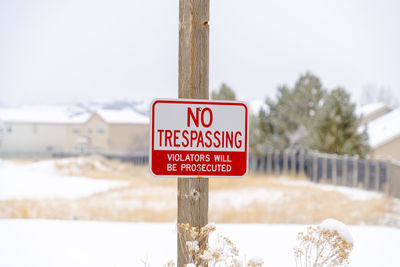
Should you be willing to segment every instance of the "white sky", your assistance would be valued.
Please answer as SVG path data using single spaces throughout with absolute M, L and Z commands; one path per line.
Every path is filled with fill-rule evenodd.
M 179 0 L 115 0 L 111 1 L 89 0 L 58 1 L 54 0 L 20 0 L 12 1 L 0 0 L 0 103 L 13 104 L 36 103 L 55 103 L 79 100 L 137 98 L 149 100 L 158 97 L 177 98 L 178 10 Z M 241 100 L 263 99 L 267 96 L 274 96 L 279 84 L 293 85 L 300 74 L 308 70 L 320 77 L 324 85 L 330 89 L 339 85 L 344 86 L 357 101 L 362 88 L 369 84 L 391 88 L 396 97 L 400 99 L 400 1 L 307 0 L 303 1 L 273 0 L 211 0 L 210 37 L 210 91 L 225 82 L 233 88 Z

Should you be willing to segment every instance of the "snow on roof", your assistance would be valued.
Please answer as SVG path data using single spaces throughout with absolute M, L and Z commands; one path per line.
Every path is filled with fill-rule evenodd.
M 4 107 L 0 108 L 0 121 L 9 122 L 15 122 L 20 123 L 24 122 L 33 123 L 82 123 L 86 121 L 90 116 L 90 114 L 80 113 L 70 113 L 68 109 L 64 106 L 24 106 L 16 108 L 6 108 Z
M 375 103 L 368 104 L 361 106 L 357 106 L 356 110 L 356 114 L 359 116 L 364 115 L 362 116 L 367 116 L 383 108 L 388 107 L 388 105 L 383 102 L 379 102 Z
M 400 135 L 400 107 L 390 112 L 385 114 L 370 122 L 367 127 L 369 138 L 369 143 L 372 148 L 374 148 L 384 144 L 396 137 Z
M 12 108 L 0 107 L 0 121 L 6 122 L 17 123 L 85 123 L 91 116 L 95 112 L 108 123 L 149 124 L 149 117 L 133 110 L 129 108 L 121 109 L 105 109 L 100 107 L 90 110 L 82 110 L 82 108 L 71 106 L 23 106 L 18 108 L 14 107 Z
M 132 124 L 148 124 L 149 122 L 149 117 L 141 114 L 130 109 L 126 108 L 127 109 L 119 110 L 112 110 L 102 109 L 96 110 L 96 113 L 106 121 L 106 122 L 111 123 Z

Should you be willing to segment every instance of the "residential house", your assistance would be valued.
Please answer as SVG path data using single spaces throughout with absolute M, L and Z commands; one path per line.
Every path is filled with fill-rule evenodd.
M 367 125 L 367 130 L 369 137 L 369 143 L 371 147 L 371 151 L 370 153 L 371 157 L 376 159 L 379 158 L 383 159 L 387 159 L 391 158 L 395 160 L 400 161 L 400 108 L 397 108 L 371 121 Z
M 148 154 L 149 124 L 148 116 L 143 115 L 130 109 L 110 110 L 100 108 L 92 112 L 73 112 L 64 107 L 43 107 L 0 108 L 0 157 L 32 158 L 43 157 L 49 157 L 57 155 L 74 155 L 94 153 L 117 157 Z

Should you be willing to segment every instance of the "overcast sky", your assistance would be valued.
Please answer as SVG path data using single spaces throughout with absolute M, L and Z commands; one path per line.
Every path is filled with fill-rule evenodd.
M 150 99 L 158 97 L 177 98 L 178 40 L 178 0 L 115 0 L 111 1 L 89 0 L 58 1 L 54 0 L 0 0 L 0 104 L 49 103 L 130 98 Z M 358 100 L 362 89 L 367 85 L 390 88 L 396 97 L 400 97 L 400 1 L 336 0 L 259 0 L 211 0 L 210 29 L 210 90 L 217 88 L 224 81 L 235 90 L 241 100 L 263 99 L 274 96 L 278 85 L 285 84 L 292 86 L 300 74 L 310 71 L 320 77 L 325 87 L 331 89 L 339 85 L 351 92 L 354 100 Z

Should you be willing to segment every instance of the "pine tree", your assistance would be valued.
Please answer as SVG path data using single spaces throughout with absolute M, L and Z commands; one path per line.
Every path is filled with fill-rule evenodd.
M 216 100 L 227 100 L 232 101 L 236 100 L 236 96 L 235 93 L 227 84 L 223 83 L 222 83 L 218 91 L 213 90 L 211 95 L 211 99 Z
M 292 146 L 296 146 L 300 145 L 307 148 L 309 147 L 308 131 L 310 128 L 312 118 L 315 114 L 320 105 L 322 99 L 326 92 L 323 88 L 320 79 L 308 71 L 306 74 L 300 76 L 294 87 L 292 89 L 287 86 L 279 86 L 276 101 L 267 98 L 266 103 L 269 109 L 268 113 L 260 113 L 258 117 L 258 125 L 260 132 L 257 138 L 260 147 L 268 146 L 272 148 L 282 150 Z
M 368 144 L 368 137 L 366 131 L 360 132 L 359 131 L 360 120 L 355 116 L 355 105 L 350 102 L 350 95 L 342 88 L 337 88 L 324 98 L 324 102 L 321 108 L 317 110 L 312 128 L 311 141 L 311 148 L 315 149 L 321 152 L 327 153 L 346 154 L 353 155 L 357 154 L 361 157 L 363 157 L 367 154 L 369 149 Z

